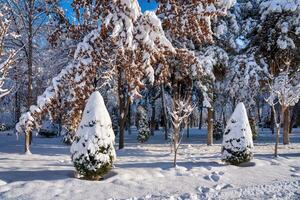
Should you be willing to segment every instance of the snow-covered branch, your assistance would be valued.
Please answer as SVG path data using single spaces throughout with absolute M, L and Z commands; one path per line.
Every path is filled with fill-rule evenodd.
M 132 97 L 139 96 L 139 87 L 143 86 L 143 81 L 146 77 L 149 80 L 154 81 L 154 71 L 153 67 L 156 62 L 163 60 L 165 56 L 176 51 L 165 36 L 159 19 L 154 12 L 147 12 L 143 14 L 138 4 L 137 0 L 122 0 L 120 1 L 105 1 L 101 7 L 102 19 L 103 25 L 98 29 L 94 30 L 84 38 L 82 42 L 78 44 L 74 57 L 74 61 L 67 66 L 59 75 L 52 80 L 52 83 L 40 97 L 38 97 L 37 106 L 32 106 L 32 108 L 20 118 L 17 128 L 19 132 L 23 131 L 28 132 L 38 127 L 38 123 L 42 116 L 47 112 L 53 113 L 58 111 L 61 106 L 67 107 L 71 111 L 67 119 L 73 130 L 76 130 L 86 101 L 90 94 L 95 90 L 94 83 L 96 68 L 105 66 L 111 69 L 121 69 L 125 71 L 126 77 Z M 112 71 L 108 70 L 109 73 L 104 76 L 108 79 Z M 61 102 L 63 96 L 68 97 Z

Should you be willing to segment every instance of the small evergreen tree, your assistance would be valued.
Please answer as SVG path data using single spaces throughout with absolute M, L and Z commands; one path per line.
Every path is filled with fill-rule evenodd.
M 247 162 L 251 160 L 253 156 L 252 152 L 253 146 L 252 133 L 247 114 L 245 107 L 243 103 L 239 103 L 235 109 L 235 110 L 227 124 L 223 137 L 222 152 L 222 160 L 229 164 L 238 165 L 244 162 Z
M 114 141 L 115 137 L 113 132 L 111 120 L 103 99 L 99 92 L 94 92 L 90 97 L 86 105 L 80 125 L 76 133 L 76 137 L 71 147 L 72 159 L 73 162 L 78 174 L 82 176 L 87 179 L 94 180 L 98 180 L 106 173 L 112 168 L 113 162 L 116 157 L 114 146 Z
M 249 121 L 252 132 L 252 136 L 253 140 L 256 140 L 258 136 L 258 131 L 255 119 L 251 117 L 250 116 Z
M 216 120 L 214 122 L 213 137 L 214 139 L 219 140 L 222 138 L 224 129 L 223 125 L 220 121 Z
M 63 134 L 63 143 L 67 144 L 68 145 L 72 145 L 72 143 L 73 143 L 75 139 L 75 134 L 76 136 L 75 132 L 74 132 L 70 130 L 66 130 L 68 129 L 64 128 L 61 133 L 62 136 Z
M 146 142 L 149 139 L 150 135 L 150 130 L 148 120 L 147 111 L 143 106 L 139 105 L 137 109 L 137 121 L 138 133 L 137 140 L 142 143 Z
M 112 127 L 115 134 L 116 135 L 118 135 L 119 131 L 119 121 L 118 110 L 117 108 L 113 108 L 112 115 L 111 113 L 112 123 Z

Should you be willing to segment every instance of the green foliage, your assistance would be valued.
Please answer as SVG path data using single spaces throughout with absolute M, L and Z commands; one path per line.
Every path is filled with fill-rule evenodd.
M 223 125 L 220 121 L 216 120 L 214 122 L 213 134 L 213 138 L 217 140 L 220 140 L 223 136 L 224 129 Z
M 68 144 L 66 145 L 70 145 L 74 142 L 75 138 L 75 133 L 70 131 L 68 131 L 64 129 L 62 132 L 63 132 L 63 143 Z
M 118 111 L 117 109 L 113 109 L 111 116 L 112 122 L 112 127 L 115 135 L 118 135 L 119 131 L 119 122 Z
M 249 118 L 249 122 L 252 132 L 252 136 L 253 140 L 256 140 L 258 136 L 258 130 L 256 124 L 256 122 L 254 118 Z
M 82 155 L 78 158 L 73 161 L 74 165 L 74 166 L 79 174 L 82 175 L 85 179 L 92 180 L 98 180 L 109 171 L 112 169 L 113 157 L 114 156 L 110 156 L 110 161 L 108 162 L 102 163 L 102 161 L 101 160 L 96 158 L 96 155 L 103 154 L 107 154 L 110 150 L 110 146 L 106 147 L 108 148 L 101 147 L 95 154 Z M 92 170 L 88 167 L 92 165 L 93 166 L 99 166 L 101 167 L 96 167 Z
M 150 131 L 148 119 L 147 113 L 146 109 L 142 106 L 140 105 L 138 108 L 137 116 L 137 120 L 138 134 L 137 140 L 142 143 L 146 142 L 149 139 L 150 135 Z
M 243 149 L 245 150 L 235 152 L 230 149 L 225 149 L 223 146 L 222 151 L 227 151 L 227 152 L 232 155 L 225 157 L 227 158 L 221 160 L 229 164 L 239 166 L 241 163 L 248 162 L 253 158 L 253 153 L 248 150 L 249 149 Z

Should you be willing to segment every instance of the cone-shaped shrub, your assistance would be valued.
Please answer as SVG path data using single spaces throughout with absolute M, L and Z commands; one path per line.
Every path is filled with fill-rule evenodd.
M 115 138 L 110 117 L 105 105 L 102 97 L 99 92 L 94 92 L 90 97 L 86 105 L 80 125 L 76 133 L 75 140 L 71 146 L 72 160 L 77 171 L 79 175 L 80 175 L 87 179 L 94 180 L 98 180 L 113 167 L 113 162 L 116 157 L 114 146 L 114 142 Z
M 140 105 L 138 106 L 137 115 L 138 133 L 137 140 L 142 143 L 146 142 L 149 139 L 150 135 L 150 131 L 149 124 L 148 120 L 147 111 L 143 106 Z
M 238 165 L 244 162 L 247 162 L 251 160 L 253 156 L 252 152 L 253 146 L 252 133 L 247 114 L 245 107 L 243 103 L 239 103 L 235 109 L 235 110 L 227 124 L 223 137 L 222 152 L 222 160 L 229 164 Z

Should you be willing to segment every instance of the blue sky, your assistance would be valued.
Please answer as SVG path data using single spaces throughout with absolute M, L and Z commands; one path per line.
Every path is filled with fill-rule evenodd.
M 155 0 L 150 0 L 150 2 L 147 1 L 149 0 L 138 0 L 143 12 L 147 10 L 155 10 L 157 8 L 157 4 Z M 64 7 L 65 11 L 66 14 L 68 15 L 72 15 L 72 9 L 70 5 L 72 1 L 73 0 L 64 0 L 62 6 Z
M 144 13 L 145 10 L 155 10 L 157 6 L 156 2 L 155 0 L 151 0 L 149 4 L 148 0 L 138 0 L 141 7 Z

